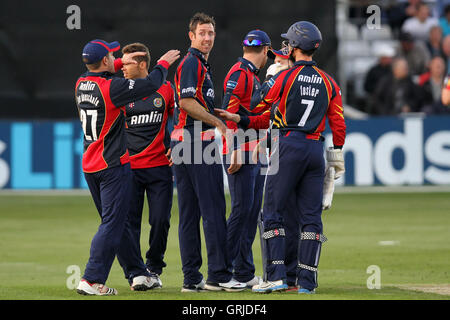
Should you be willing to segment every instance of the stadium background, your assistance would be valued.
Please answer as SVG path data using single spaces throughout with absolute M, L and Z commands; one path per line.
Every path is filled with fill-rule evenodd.
M 73 89 L 76 78 L 86 70 L 81 60 L 82 47 L 89 41 L 97 38 L 109 41 L 117 40 L 122 46 L 134 42 L 142 42 L 149 46 L 152 58 L 152 67 L 160 56 L 170 49 L 179 49 L 184 54 L 189 47 L 188 26 L 190 17 L 197 11 L 203 11 L 215 17 L 217 26 L 217 34 L 214 48 L 209 59 L 212 69 L 216 90 L 217 103 L 220 104 L 223 81 L 228 70 L 242 53 L 242 40 L 248 31 L 259 28 L 267 32 L 272 39 L 275 49 L 281 45 L 281 33 L 286 31 L 293 22 L 300 19 L 309 19 L 315 22 L 321 29 L 326 38 L 317 59 L 320 64 L 331 73 L 336 72 L 336 38 L 334 30 L 334 1 L 318 10 L 313 1 L 302 1 L 300 6 L 298 1 L 290 0 L 279 2 L 266 0 L 260 1 L 221 0 L 209 1 L 133 1 L 101 0 L 97 1 L 21 1 L 20 8 L 12 1 L 3 2 L 0 14 L 1 28 L 0 49 L 0 72 L 4 75 L 0 81 L 0 117 L 19 119 L 72 119 L 76 115 L 73 97 Z M 81 12 L 81 29 L 69 30 L 66 26 L 66 21 L 71 15 L 66 13 L 67 7 L 73 4 L 79 5 Z M 175 67 L 171 67 L 168 79 L 172 81 Z

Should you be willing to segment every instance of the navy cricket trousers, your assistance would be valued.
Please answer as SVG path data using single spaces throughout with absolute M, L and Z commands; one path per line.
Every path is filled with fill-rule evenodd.
M 110 168 L 94 173 L 85 173 L 85 177 L 90 191 L 101 219 L 101 223 L 91 242 L 90 255 L 83 278 L 90 282 L 105 284 L 109 274 L 111 267 L 116 255 L 129 281 L 134 277 L 148 274 L 141 256 L 136 254 L 135 244 L 132 235 L 128 219 L 131 179 L 131 174 L 130 163 Z
M 250 164 L 251 152 L 243 152 L 243 157 L 244 163 L 236 173 L 232 174 L 227 174 L 229 188 L 231 199 L 231 211 L 227 223 L 227 241 L 228 253 L 232 261 L 233 278 L 240 282 L 249 282 L 255 275 L 255 268 L 253 260 L 252 247 L 256 233 L 258 216 L 261 208 L 262 202 L 265 175 L 261 173 L 261 164 Z M 226 164 L 227 157 L 223 156 L 225 167 L 225 172 L 230 164 Z
M 141 226 L 144 203 L 146 192 L 149 212 L 149 223 L 151 227 L 148 243 L 150 247 L 146 253 L 146 265 L 149 270 L 161 275 L 163 268 L 167 266 L 163 259 L 166 251 L 168 235 L 170 224 L 173 190 L 173 180 L 171 167 L 167 166 L 158 166 L 149 168 L 133 169 L 133 178 L 129 217 L 132 232 L 140 255 L 140 244 Z
M 195 143 L 172 141 L 171 146 L 174 163 L 173 168 L 178 196 L 179 218 L 179 242 L 184 280 L 185 285 L 197 284 L 204 278 L 199 270 L 202 264 L 200 226 L 200 219 L 202 219 L 208 260 L 208 281 L 218 283 L 227 282 L 231 280 L 232 275 L 229 269 L 231 262 L 227 254 L 226 245 L 226 206 L 224 194 L 223 171 L 220 157 L 216 141 L 203 141 Z M 214 156 L 215 161 L 205 160 L 202 153 Z M 184 159 L 178 162 L 179 157 Z
M 280 135 L 278 154 L 272 153 L 265 188 L 265 197 L 263 211 L 264 226 L 266 231 L 284 227 L 286 222 L 299 223 L 295 226 L 302 232 L 312 232 L 321 234 L 323 230 L 321 215 L 322 210 L 323 185 L 325 164 L 323 154 L 323 142 L 307 139 L 303 132 L 291 131 L 288 135 Z M 284 263 L 276 263 L 284 260 L 286 252 L 286 246 L 298 246 L 298 238 L 292 243 L 285 243 L 285 237 L 280 236 L 269 239 L 267 256 L 269 261 L 267 268 L 268 280 L 275 280 L 286 279 L 286 267 Z M 302 274 L 302 279 L 298 278 L 298 283 L 305 288 L 312 289 L 316 286 L 315 275 L 312 271 L 305 270 Z M 287 210 L 286 205 L 289 199 L 292 203 L 294 200 L 289 198 L 294 191 L 297 204 L 297 210 Z M 303 255 L 318 255 L 317 251 L 308 252 L 304 250 Z M 307 260 L 319 259 L 318 257 L 310 256 Z
M 287 282 L 288 286 L 295 286 L 297 281 L 297 273 L 299 242 L 301 226 L 300 223 L 300 214 L 298 200 L 300 198 L 294 190 L 289 196 L 286 204 L 285 211 L 290 213 L 285 214 L 283 218 L 284 224 L 285 233 L 286 233 L 285 239 L 285 243 L 290 245 L 285 245 L 285 255 L 284 262 L 286 269 Z

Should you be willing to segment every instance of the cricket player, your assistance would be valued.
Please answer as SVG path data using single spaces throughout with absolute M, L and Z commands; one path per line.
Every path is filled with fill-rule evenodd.
M 321 44 L 322 38 L 320 31 L 313 23 L 301 21 L 292 25 L 282 37 L 289 41 L 289 51 L 295 62 L 293 67 L 279 73 L 272 78 L 269 84 L 270 88 L 264 101 L 279 101 L 274 117 L 273 127 L 281 130 L 277 147 L 278 157 L 271 157 L 265 188 L 265 200 L 263 210 L 266 244 L 267 281 L 253 287 L 253 292 L 266 293 L 274 291 L 282 291 L 286 289 L 285 245 L 290 247 L 291 243 L 285 243 L 285 215 L 299 214 L 300 239 L 298 257 L 297 281 L 299 293 L 314 293 L 317 286 L 317 273 L 322 243 L 326 240 L 321 219 L 325 168 L 323 153 L 323 138 L 321 134 L 325 127 L 327 117 L 332 131 L 334 147 L 326 151 L 327 170 L 331 168 L 335 171 L 335 180 L 345 172 L 342 150 L 345 140 L 345 127 L 340 90 L 334 79 L 316 66 L 312 57 Z M 286 202 L 293 191 L 296 195 L 298 210 L 285 210 Z M 277 175 L 271 172 L 271 168 L 277 168 Z
M 244 119 L 250 114 L 238 113 L 235 114 L 223 111 L 216 111 L 216 113 L 229 123 L 231 121 L 244 128 L 250 127 L 254 127 L 263 129 L 268 128 L 267 138 L 261 139 L 253 151 L 252 159 L 256 164 L 261 154 L 265 154 L 266 147 L 270 149 L 270 120 L 273 120 L 273 114 L 272 110 L 278 106 L 279 101 L 272 103 L 271 109 L 266 110 L 261 114 L 257 116 L 251 115 L 247 119 L 243 120 L 241 126 L 241 114 Z M 261 96 L 264 98 L 267 93 L 269 88 L 268 84 L 270 79 L 276 74 L 293 66 L 293 63 L 289 56 L 288 45 L 283 43 L 282 49 L 278 50 L 271 48 L 267 51 L 267 56 L 275 61 L 267 70 L 265 80 L 260 91 Z M 285 262 L 286 268 L 288 290 L 297 290 L 296 281 L 297 259 L 297 245 L 286 246 Z M 298 223 L 298 215 L 293 214 L 285 216 L 286 222 L 285 226 L 286 240 L 290 243 L 295 243 L 299 236 Z M 286 210 L 297 210 L 297 203 L 295 193 L 292 193 L 287 202 Z M 261 104 L 268 107 L 271 104 Z M 250 119 L 256 119 L 251 123 Z M 262 176 L 263 184 L 265 176 Z M 236 280 L 240 278 L 235 276 Z M 260 203 L 258 209 L 260 208 Z
M 190 19 L 189 34 L 191 46 L 179 65 L 175 75 L 175 83 L 179 106 L 175 111 L 174 121 L 175 125 L 171 137 L 173 168 L 178 194 L 179 220 L 179 241 L 184 281 L 181 292 L 197 292 L 205 289 L 215 291 L 240 291 L 245 289 L 246 285 L 233 280 L 230 269 L 231 261 L 226 249 L 226 209 L 223 180 L 223 171 L 219 152 L 215 140 L 215 127 L 223 136 L 227 136 L 227 129 L 224 123 L 214 115 L 214 88 L 208 62 L 208 58 L 214 44 L 215 34 L 215 22 L 213 18 L 203 13 L 197 13 Z M 202 218 L 208 259 L 208 276 L 206 284 L 199 270 L 202 264 L 200 229 L 200 218 Z M 217 160 L 212 162 L 206 159 L 205 154 Z
M 78 285 L 77 292 L 86 295 L 116 295 L 118 291 L 105 285 L 116 254 L 124 272 L 128 275 L 134 290 L 147 290 L 153 286 L 152 281 L 141 256 L 135 254 L 137 250 L 129 250 L 135 245 L 129 225 L 128 214 L 132 178 L 126 141 L 125 130 L 124 105 L 150 95 L 159 89 L 165 80 L 169 66 L 179 58 L 179 50 L 171 50 L 161 57 L 153 71 L 144 79 L 131 80 L 114 77 L 113 73 L 119 69 L 122 63 L 133 63 L 133 57 L 142 53 L 134 54 L 115 62 L 113 53 L 121 48 L 118 42 L 108 43 L 102 40 L 92 40 L 83 49 L 82 57 L 88 71 L 79 77 L 75 86 L 75 98 L 84 135 L 84 151 L 82 161 L 82 166 L 88 186 L 101 219 L 100 225 L 92 240 L 89 259 L 83 277 Z
M 246 113 L 240 112 L 236 113 L 229 110 L 215 108 L 215 113 L 218 117 L 226 121 L 229 127 L 231 122 L 236 123 L 238 128 L 249 129 L 270 129 L 270 121 L 274 119 L 274 111 L 278 105 L 279 101 L 279 96 L 274 100 L 268 100 L 267 94 L 273 82 L 269 82 L 271 78 L 280 72 L 293 66 L 293 62 L 289 55 L 287 44 L 284 44 L 280 50 L 275 50 L 271 47 L 267 52 L 267 56 L 275 62 L 269 66 L 266 73 L 266 77 L 259 91 L 260 95 L 260 99 L 254 99 L 254 101 L 259 100 L 258 105 L 254 109 L 258 110 L 259 114 Z M 261 139 L 253 150 L 254 158 L 254 163 L 256 161 L 258 153 L 264 153 L 265 147 L 269 147 L 266 143 L 270 143 L 270 139 Z
M 126 128 L 127 144 L 130 155 L 130 163 L 133 174 L 132 193 L 130 204 L 129 219 L 137 249 L 140 248 L 140 237 L 143 205 L 146 192 L 149 211 L 149 221 L 151 228 L 149 239 L 149 248 L 146 254 L 146 265 L 154 282 L 154 288 L 162 287 L 160 276 L 166 264 L 163 259 L 166 250 L 172 204 L 173 188 L 173 178 L 167 154 L 169 149 L 168 142 L 165 138 L 168 133 L 167 123 L 169 116 L 173 116 L 174 104 L 174 90 L 167 80 L 156 92 L 139 100 L 126 104 Z M 124 64 L 122 70 L 125 78 L 134 80 L 147 77 L 151 59 L 149 50 L 143 43 L 134 43 L 126 46 L 121 50 L 125 58 L 135 52 L 142 52 L 146 54 L 133 58 L 138 62 Z
M 296 193 L 292 192 L 288 199 L 285 207 L 287 211 L 291 210 L 293 214 L 288 214 L 284 216 L 285 234 L 285 241 L 291 245 L 285 245 L 285 255 L 286 277 L 287 291 L 297 291 L 298 289 L 296 283 L 298 245 L 299 231 L 299 217 Z M 268 84 L 268 81 L 276 74 L 293 66 L 293 62 L 289 55 L 288 43 L 283 40 L 282 47 L 278 50 L 271 49 L 268 53 L 269 58 L 273 59 L 274 63 L 267 70 L 265 83 Z M 277 107 L 279 102 L 273 104 L 271 109 L 273 110 Z M 270 141 L 270 129 L 267 136 L 269 137 L 265 141 Z M 262 148 L 258 150 L 255 150 L 254 153 L 265 150 Z M 273 122 L 273 112 L 271 115 Z M 264 146 L 264 141 L 262 141 L 262 145 Z
M 232 277 L 238 281 L 246 283 L 247 287 L 251 288 L 260 282 L 260 278 L 255 275 L 255 267 L 253 262 L 252 245 L 256 234 L 257 220 L 262 203 L 264 180 L 264 175 L 260 174 L 261 164 L 251 163 L 251 157 L 253 149 L 258 142 L 258 135 L 255 130 L 253 135 L 245 135 L 246 141 L 234 141 L 238 144 L 234 146 L 228 146 L 223 138 L 223 154 L 224 164 L 231 163 L 226 170 L 231 198 L 231 212 L 227 222 L 227 237 L 228 251 L 232 260 L 234 273 Z M 261 84 L 257 75 L 267 62 L 267 55 L 271 44 L 269 36 L 263 30 L 252 30 L 245 37 L 243 41 L 243 56 L 232 66 L 224 80 L 224 96 L 222 105 L 223 109 L 235 114 L 250 115 L 257 115 L 262 112 L 257 107 L 261 99 Z M 227 121 L 227 128 L 235 132 L 240 129 L 234 121 Z M 226 158 L 230 150 L 232 153 L 230 161 Z

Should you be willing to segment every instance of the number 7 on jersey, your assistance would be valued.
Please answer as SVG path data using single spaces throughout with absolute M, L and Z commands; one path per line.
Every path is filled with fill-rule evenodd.
M 307 106 L 305 111 L 298 124 L 299 127 L 304 127 L 305 124 L 309 116 L 314 105 L 315 100 L 303 99 L 301 100 L 301 104 L 305 104 Z

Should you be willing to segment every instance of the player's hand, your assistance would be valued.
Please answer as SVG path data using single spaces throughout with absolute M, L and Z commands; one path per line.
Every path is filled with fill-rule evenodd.
M 170 168 L 173 164 L 173 161 L 171 155 L 171 149 L 170 147 L 167 151 L 167 153 L 165 154 L 169 162 L 169 166 Z
M 233 135 L 231 130 L 229 130 L 225 124 L 219 120 L 218 120 L 219 122 L 217 126 L 216 126 L 221 135 L 225 138 L 227 147 L 228 146 L 232 146 L 233 140 Z
M 334 179 L 337 179 L 341 177 L 345 172 L 345 165 L 343 153 L 342 149 L 334 149 L 333 147 L 329 147 L 326 151 L 327 167 L 327 172 L 329 167 L 333 167 L 335 171 Z
M 236 123 L 239 123 L 241 119 L 239 114 L 234 114 L 222 109 L 215 108 L 214 110 L 214 114 L 221 119 L 227 121 L 232 121 Z
M 121 57 L 122 63 L 123 65 L 130 64 L 135 64 L 139 63 L 133 58 L 139 56 L 143 56 L 147 53 L 143 52 L 139 51 L 140 52 L 127 53 L 123 54 L 122 59 Z
M 227 171 L 229 174 L 233 174 L 237 172 L 242 166 L 242 153 L 240 149 L 239 149 L 232 151 L 232 152 L 230 160 L 230 165 Z
M 162 56 L 160 58 L 158 61 L 165 61 L 171 65 L 178 59 L 180 58 L 180 51 L 178 50 L 170 50 L 167 52 Z
M 262 147 L 263 141 L 261 141 L 263 140 L 259 141 L 252 153 L 252 160 L 255 165 L 258 161 L 259 157 L 260 154 L 265 155 L 266 155 L 266 149 L 263 145 Z
M 227 127 L 224 123 L 219 120 L 219 122 L 216 127 L 219 131 L 222 136 L 224 137 L 227 148 L 228 149 L 227 154 L 231 151 L 229 150 L 233 150 L 234 136 L 233 131 L 227 128 Z
M 219 131 L 221 135 L 225 138 L 227 138 L 228 133 L 228 129 L 226 125 L 222 122 L 218 120 L 219 123 L 218 123 L 216 127 Z

